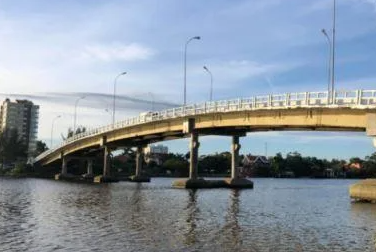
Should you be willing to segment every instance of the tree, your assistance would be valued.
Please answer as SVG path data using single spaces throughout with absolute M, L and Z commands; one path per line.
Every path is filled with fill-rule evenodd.
M 39 139 L 36 143 L 36 147 L 35 156 L 36 156 L 42 153 L 47 150 L 48 150 L 48 148 L 45 142 L 44 142 L 40 140 Z
M 26 154 L 27 149 L 26 145 L 24 143 L 19 137 L 17 129 L 6 129 L 6 130 L 0 133 L 0 157 L 2 165 L 9 163 L 15 162 L 18 159 L 26 159 L 27 153 Z
M 189 173 L 188 170 L 188 162 L 184 160 L 177 158 L 172 158 L 165 161 L 162 166 L 164 170 L 168 170 L 178 176 L 187 177 Z

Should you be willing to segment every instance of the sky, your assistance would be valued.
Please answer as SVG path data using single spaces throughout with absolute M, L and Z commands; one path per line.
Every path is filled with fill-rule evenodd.
M 189 42 L 187 53 L 187 104 L 209 100 L 210 86 L 210 76 L 203 68 L 204 64 L 213 74 L 213 98 L 216 100 L 291 92 L 322 91 L 327 90 L 329 45 L 321 30 L 325 29 L 331 35 L 333 0 L 208 0 L 204 1 L 152 0 L 67 0 L 61 1 L 39 0 L 0 0 L 0 99 L 29 99 L 40 106 L 39 130 L 38 137 L 50 146 L 52 123 L 58 115 L 53 126 L 53 145 L 59 143 L 69 127 L 73 127 L 75 105 L 77 101 L 77 124 L 91 128 L 109 124 L 112 120 L 112 100 L 115 78 L 123 71 L 127 71 L 116 80 L 116 121 L 135 116 L 142 112 L 175 107 L 183 103 L 183 79 L 184 45 L 189 38 L 199 35 L 202 39 Z M 336 53 L 336 67 L 335 90 L 376 89 L 376 0 L 337 0 Z M 272 155 L 278 152 L 284 154 L 295 151 L 311 156 L 348 159 L 354 156 L 364 157 L 375 151 L 371 138 L 362 133 L 342 132 L 259 132 L 249 134 L 241 140 L 241 153 L 264 154 Z M 201 138 L 200 155 L 230 150 L 230 137 L 207 136 Z M 171 152 L 188 152 L 188 139 L 162 142 L 169 146 Z

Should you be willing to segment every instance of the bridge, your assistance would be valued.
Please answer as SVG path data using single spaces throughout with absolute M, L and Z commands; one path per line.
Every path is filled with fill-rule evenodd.
M 189 180 L 196 180 L 198 176 L 197 172 L 199 141 L 199 135 L 220 135 L 232 137 L 231 151 L 232 155 L 230 184 L 239 178 L 237 168 L 240 147 L 239 138 L 250 132 L 275 130 L 338 131 L 360 131 L 365 132 L 370 136 L 376 136 L 376 90 L 355 90 L 351 91 L 336 91 L 332 94 L 325 92 L 303 92 L 261 96 L 206 102 L 168 109 L 163 111 L 142 113 L 137 117 L 131 118 L 75 135 L 67 139 L 55 147 L 41 154 L 35 159 L 34 163 L 42 166 L 61 161 L 61 176 L 67 174 L 67 161 L 76 158 L 87 158 L 87 166 L 88 174 L 92 174 L 92 161 L 87 154 L 93 151 L 103 151 L 103 170 L 102 179 L 110 177 L 109 157 L 112 150 L 123 147 L 137 147 L 135 181 L 142 181 L 141 177 L 143 149 L 147 144 L 167 140 L 190 137 L 190 157 Z

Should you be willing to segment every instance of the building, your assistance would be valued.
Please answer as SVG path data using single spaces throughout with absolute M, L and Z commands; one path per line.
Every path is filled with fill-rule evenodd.
M 145 148 L 144 149 L 144 153 L 147 154 L 168 154 L 168 147 L 160 144 L 158 145 L 149 145 Z
M 30 101 L 26 100 L 16 100 L 14 103 L 7 98 L 1 105 L 0 110 L 0 131 L 16 129 L 20 138 L 25 144 L 27 148 L 28 157 L 32 157 L 36 150 L 36 146 L 38 126 L 39 112 L 39 106 L 34 104 Z
M 250 154 L 246 155 L 245 155 L 242 161 L 243 166 L 240 173 L 244 176 L 261 176 L 266 175 L 271 166 L 271 165 L 268 159 L 264 156 L 256 156 Z
M 168 154 L 168 147 L 160 144 L 158 145 L 148 145 L 145 149 L 144 147 L 145 161 L 148 164 L 153 161 L 154 162 L 158 165 L 161 165 L 162 163 L 162 157 Z

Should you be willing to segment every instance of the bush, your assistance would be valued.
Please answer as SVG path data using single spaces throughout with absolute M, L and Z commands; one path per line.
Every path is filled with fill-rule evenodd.
M 16 163 L 14 168 L 11 171 L 11 175 L 20 175 L 25 174 L 26 170 L 26 164 L 24 163 Z

